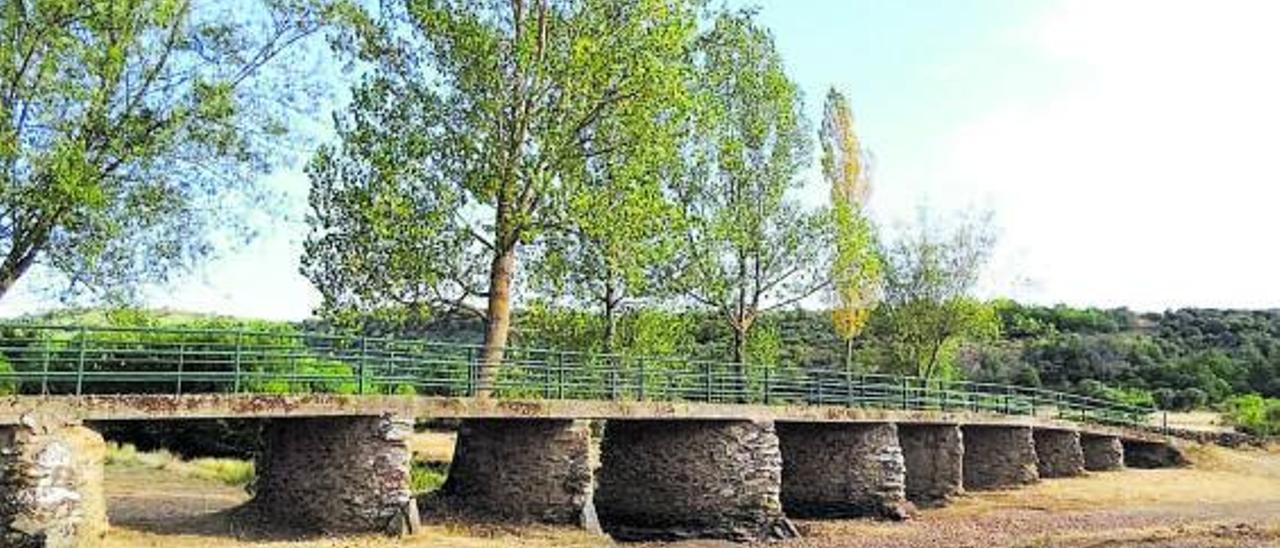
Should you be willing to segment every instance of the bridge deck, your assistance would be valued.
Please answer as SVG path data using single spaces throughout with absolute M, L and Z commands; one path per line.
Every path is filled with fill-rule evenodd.
M 828 422 L 983 425 L 1023 425 L 1046 429 L 1063 429 L 1151 442 L 1166 441 L 1166 436 L 1144 429 L 1065 421 L 1048 416 L 1013 416 L 993 413 L 824 406 L 635 401 L 522 400 L 443 397 L 315 394 L 305 395 L 224 394 L 154 395 L 18 396 L 0 397 L 0 425 L 18 424 L 27 415 L 63 418 L 86 421 L 286 418 L 339 416 L 370 416 L 391 414 L 421 418 L 473 419 L 478 418 L 518 419 L 523 418 L 638 420 L 771 420 L 779 422 Z

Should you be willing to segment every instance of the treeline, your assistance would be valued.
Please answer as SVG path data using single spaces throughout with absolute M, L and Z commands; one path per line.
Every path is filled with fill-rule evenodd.
M 1244 430 L 1271 435 L 1280 432 L 1280 310 L 1179 309 L 1160 313 L 1138 313 L 1128 310 L 1024 305 L 1006 299 L 980 303 L 989 325 L 945 342 L 939 352 L 939 375 L 951 378 L 1039 387 L 1172 410 L 1215 408 L 1224 412 Z M 634 309 L 617 318 L 613 351 L 626 354 L 726 361 L 732 356 L 731 337 L 723 322 L 708 312 Z M 746 345 L 746 362 L 767 363 L 803 371 L 839 370 L 845 366 L 845 343 L 833 329 L 830 312 L 798 309 L 764 315 Z M 319 319 L 294 324 L 137 310 L 65 311 L 25 320 L 37 323 L 64 323 L 140 327 L 180 327 L 200 329 L 248 328 L 284 334 L 341 329 Z M 515 312 L 513 346 L 602 352 L 600 315 L 584 311 L 538 305 Z M 365 323 L 366 334 L 465 343 L 483 342 L 484 322 L 468 316 L 445 316 L 421 322 Z M 911 364 L 903 364 L 884 314 L 873 314 L 867 330 L 856 340 L 851 366 L 856 372 L 911 374 Z
M 1280 399 L 1280 310 L 1179 309 L 1160 313 L 1138 313 L 1128 310 L 1025 305 L 1008 300 L 985 302 L 991 322 L 980 334 L 948 341 L 940 353 L 941 371 L 950 378 L 1031 386 L 1151 404 L 1167 409 L 1185 409 L 1222 404 L 1234 396 L 1249 394 Z M 617 322 L 615 352 L 637 355 L 670 356 L 726 361 L 731 354 L 729 334 L 724 324 L 707 312 L 642 309 L 626 311 Z M 767 314 L 747 344 L 748 361 L 780 363 L 806 370 L 843 368 L 844 343 L 832 328 L 829 312 L 798 309 Z M 536 306 L 516 311 L 512 346 L 603 352 L 599 315 L 584 311 Z M 202 328 L 229 328 L 239 325 L 306 330 L 336 329 L 322 320 L 311 320 L 292 326 L 263 322 L 133 311 L 108 313 L 92 312 L 62 312 L 37 320 L 135 326 L 194 326 Z M 484 323 L 472 317 L 450 316 L 417 323 L 367 324 L 368 334 L 479 344 L 484 338 Z M 856 341 L 853 368 L 859 372 L 911 373 L 895 360 L 892 341 L 880 324 L 883 318 L 873 316 L 868 330 Z

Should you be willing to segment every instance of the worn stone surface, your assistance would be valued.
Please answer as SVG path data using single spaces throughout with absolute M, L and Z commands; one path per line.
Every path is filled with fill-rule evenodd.
M 872 516 L 903 520 L 911 514 L 905 493 L 905 466 L 896 428 L 892 423 L 872 424 L 777 423 L 776 428 L 782 454 L 782 484 L 781 499 L 786 515 L 793 517 L 845 517 Z
M 412 431 L 412 421 L 398 417 L 375 417 L 319 418 L 274 420 L 264 427 L 264 450 L 257 460 L 255 495 L 243 510 L 246 515 L 275 525 L 322 533 L 371 532 L 401 533 L 411 530 L 416 522 L 416 504 L 410 493 L 410 453 L 405 440 Z
M 1035 483 L 1038 479 L 1037 460 L 1031 427 L 1019 426 L 964 426 L 964 459 L 963 464 L 964 486 L 967 490 L 993 489 Z
M 937 506 L 964 492 L 963 466 L 965 449 L 962 431 L 958 425 L 916 425 L 898 424 L 899 442 L 903 452 L 906 471 L 905 493 L 908 500 L 919 506 Z
M 0 546 L 23 548 L 45 547 L 56 548 L 100 545 L 107 529 L 106 509 L 103 488 L 103 468 L 105 449 L 103 438 L 91 429 L 73 424 L 47 423 L 39 419 L 27 419 L 21 425 L 0 428 L 0 466 L 4 470 L 0 482 Z
M 1033 433 L 1034 439 L 1038 473 L 1041 478 L 1052 478 L 1077 476 L 1083 474 L 1085 470 L 1084 456 L 1079 432 L 1074 430 L 1040 429 L 1035 429 Z
M 1126 440 L 1122 440 L 1124 459 L 1127 466 L 1138 468 L 1162 468 L 1184 466 L 1189 463 L 1181 450 L 1171 444 Z
M 1089 471 L 1106 471 L 1122 469 L 1125 465 L 1125 453 L 1119 438 L 1115 436 L 1103 436 L 1087 434 L 1081 434 L 1081 443 L 1085 469 Z
M 782 456 L 773 422 L 729 421 L 645 421 L 613 420 L 606 424 L 601 450 L 601 459 L 595 503 L 603 530 L 621 540 L 703 538 L 718 538 L 742 541 L 795 536 L 795 529 L 783 514 L 781 502 Z
M 506 420 L 467 420 L 462 423 L 447 480 L 439 494 L 450 509 L 490 519 L 579 525 L 590 530 L 599 530 L 592 505 L 593 477 L 590 462 L 590 430 L 588 421 L 530 419 Z

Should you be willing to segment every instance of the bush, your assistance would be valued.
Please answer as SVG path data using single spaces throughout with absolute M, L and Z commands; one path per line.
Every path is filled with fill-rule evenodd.
M 18 390 L 18 381 L 13 377 L 14 369 L 6 358 L 0 354 L 0 395 L 9 395 L 16 394 Z
M 1234 425 L 1237 430 L 1260 436 L 1273 436 L 1280 435 L 1280 399 L 1268 399 L 1256 394 L 1243 395 L 1228 399 L 1225 403 L 1225 408 L 1228 420 Z
M 411 464 L 410 488 L 413 493 L 420 494 L 436 491 L 443 485 L 447 476 L 448 463 L 438 463 L 415 460 Z

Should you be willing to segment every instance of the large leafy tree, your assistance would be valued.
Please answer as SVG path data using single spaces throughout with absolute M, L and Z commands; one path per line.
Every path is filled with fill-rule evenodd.
M 827 94 L 820 136 L 822 151 L 822 171 L 831 188 L 831 225 L 835 250 L 831 272 L 832 320 L 836 333 L 845 343 L 845 368 L 851 367 L 854 340 L 864 329 L 879 299 L 883 275 L 883 265 L 876 249 L 874 229 L 864 210 L 870 191 L 869 156 L 862 147 L 855 132 L 852 111 L 844 95 L 833 88 Z
M 950 224 L 937 223 L 923 213 L 917 227 L 896 238 L 884 252 L 886 270 L 884 303 L 880 306 L 882 338 L 888 345 L 890 367 L 898 372 L 931 379 L 946 372 L 949 355 L 961 340 L 989 338 L 999 332 L 999 322 L 992 307 L 974 298 L 972 292 L 987 261 L 994 242 L 994 235 L 988 218 L 961 218 Z
M 723 13 L 700 39 L 697 50 L 699 112 L 686 153 L 690 163 L 683 185 L 677 185 L 687 222 L 683 264 L 679 267 L 679 287 L 686 298 L 716 312 L 732 331 L 731 357 L 741 373 L 750 333 L 757 319 L 768 310 L 796 304 L 821 290 L 828 282 L 825 253 L 829 249 L 826 213 L 804 211 L 789 193 L 802 185 L 797 175 L 810 159 L 811 141 L 803 115 L 800 90 L 788 77 L 770 34 L 756 23 L 749 12 Z
M 682 0 L 407 0 L 386 6 L 377 33 L 362 33 L 351 49 L 370 69 L 355 91 L 353 104 L 339 120 L 340 144 L 322 150 L 311 164 L 312 212 L 303 270 L 322 292 L 326 311 L 371 310 L 387 305 L 424 312 L 444 307 L 472 310 L 486 319 L 485 346 L 479 378 L 480 396 L 488 393 L 507 344 L 518 261 L 527 245 L 584 225 L 577 217 L 596 213 L 608 203 L 574 204 L 581 188 L 607 173 L 601 163 L 647 152 L 646 141 L 663 126 L 680 122 L 666 114 L 683 100 L 687 50 L 695 25 L 692 7 Z
M 190 0 L 8 0 L 0 4 L 0 299 L 31 271 L 66 295 L 128 296 L 143 283 L 162 281 L 215 250 L 215 231 L 236 224 L 234 205 L 262 196 L 254 181 L 289 149 L 278 144 L 295 110 L 312 104 L 306 78 L 280 58 L 321 28 L 327 16 L 341 13 L 341 5 L 318 1 L 221 2 Z
M 679 241 L 680 209 L 667 190 L 680 162 L 678 137 L 690 105 L 683 101 L 672 101 L 657 120 L 605 119 L 596 131 L 614 133 L 615 137 L 635 144 L 626 150 L 605 151 L 590 157 L 564 176 L 573 182 L 570 196 L 565 205 L 564 226 L 545 237 L 533 270 L 536 289 L 557 301 L 570 306 L 584 306 L 598 315 L 598 347 L 608 353 L 618 350 L 619 321 L 631 306 L 654 301 L 666 288 L 659 273 L 671 261 Z

